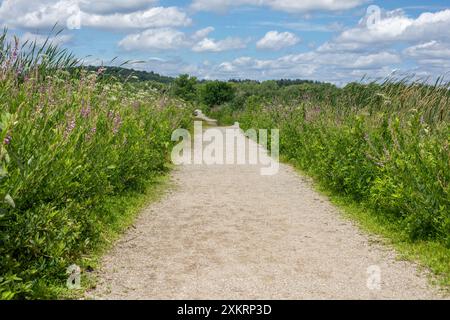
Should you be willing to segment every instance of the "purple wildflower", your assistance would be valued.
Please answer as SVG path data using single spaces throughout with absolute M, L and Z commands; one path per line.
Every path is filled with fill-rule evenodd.
M 99 75 L 103 74 L 106 70 L 106 68 L 104 67 L 100 67 L 97 71 L 97 75 Z
M 109 119 L 113 119 L 114 117 L 114 112 L 111 110 L 109 110 L 107 116 Z
M 12 137 L 8 134 L 4 139 L 3 143 L 5 144 L 3 145 L 9 145 L 11 143 L 12 139 Z
M 114 120 L 113 133 L 116 134 L 117 134 L 122 124 L 122 120 L 120 116 L 121 115 L 117 115 L 115 116 L 113 122 Z
M 91 112 L 91 108 L 89 106 L 85 108 L 84 107 L 81 109 L 81 113 L 82 117 L 86 118 L 89 117 L 89 116 Z
M 89 140 L 87 141 L 91 140 L 94 135 L 95 135 L 96 131 L 96 127 L 93 127 L 90 131 L 86 138 L 86 140 Z
M 64 135 L 65 138 L 75 129 L 76 125 L 75 119 L 73 117 L 69 122 L 66 128 Z

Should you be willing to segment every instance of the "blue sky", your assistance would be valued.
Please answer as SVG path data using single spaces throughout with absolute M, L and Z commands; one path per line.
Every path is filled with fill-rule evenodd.
M 129 60 L 140 61 L 129 66 L 137 69 L 150 70 L 172 76 L 185 73 L 208 79 L 250 78 L 259 80 L 285 78 L 311 79 L 342 84 L 360 79 L 365 76 L 371 79 L 382 78 L 393 74 L 412 73 L 420 77 L 435 77 L 450 71 L 450 2 L 441 0 L 420 1 L 312 0 L 125 0 L 34 0 L 2 0 L 0 7 L 0 23 L 22 38 L 43 41 L 55 23 L 66 29 L 54 41 L 70 49 L 89 64 L 107 64 L 116 56 L 115 64 Z

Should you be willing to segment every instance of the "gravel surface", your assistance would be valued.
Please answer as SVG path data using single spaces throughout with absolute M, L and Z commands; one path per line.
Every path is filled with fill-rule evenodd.
M 436 299 L 443 298 L 437 290 L 428 285 L 427 275 L 419 271 L 413 263 L 397 260 L 395 252 L 382 244 L 377 237 L 365 234 L 351 222 L 343 218 L 338 210 L 323 196 L 314 191 L 309 180 L 298 175 L 290 166 L 281 164 L 278 175 L 260 176 L 260 167 L 249 165 L 187 165 L 179 167 L 172 174 L 174 186 L 160 201 L 143 210 L 133 226 L 103 259 L 102 268 L 98 272 L 99 282 L 95 289 L 87 293 L 87 298 L 100 299 Z

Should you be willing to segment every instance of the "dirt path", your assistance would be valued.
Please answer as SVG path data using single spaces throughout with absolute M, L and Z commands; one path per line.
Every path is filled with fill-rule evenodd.
M 175 186 L 163 199 L 144 210 L 136 222 L 104 259 L 98 286 L 87 297 L 98 299 L 377 299 L 381 298 L 394 299 L 441 298 L 436 290 L 429 287 L 425 275 L 419 273 L 413 264 L 396 260 L 393 250 L 379 244 L 374 237 L 366 235 L 350 222 L 342 218 L 338 210 L 324 197 L 313 191 L 309 182 L 297 174 L 291 167 L 281 164 L 279 174 L 272 176 L 261 176 L 259 167 L 247 165 L 225 166 L 182 166 L 173 172 Z M 375 290 L 369 289 L 367 283 L 371 273 L 374 277 Z M 377 271 L 381 271 L 381 288 L 377 289 Z

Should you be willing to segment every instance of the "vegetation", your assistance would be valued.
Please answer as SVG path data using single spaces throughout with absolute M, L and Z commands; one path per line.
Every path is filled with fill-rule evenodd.
M 420 250 L 418 258 L 443 276 L 445 284 L 450 285 L 450 156 L 449 148 L 450 130 L 450 94 L 448 84 L 439 81 L 436 85 L 403 81 L 388 81 L 380 84 L 373 83 L 367 85 L 352 83 L 342 89 L 322 84 L 306 84 L 273 89 L 279 93 L 263 93 L 271 90 L 261 89 L 268 84 L 258 84 L 260 89 L 253 96 L 246 93 L 236 96 L 242 106 L 238 108 L 232 102 L 215 111 L 213 115 L 226 122 L 239 121 L 242 128 L 280 128 L 280 155 L 300 169 L 315 177 L 320 184 L 334 195 L 346 199 L 347 203 L 356 203 L 365 208 L 365 214 L 377 217 L 376 221 L 391 231 L 382 233 L 389 236 L 395 235 L 397 243 L 411 243 L 410 248 L 428 248 L 435 251 Z
M 6 32 L 0 38 L 0 299 L 50 298 L 59 296 L 67 278 L 66 270 L 69 265 L 82 262 L 86 254 L 94 252 L 104 245 L 109 235 L 122 229 L 154 188 L 167 168 L 171 134 L 174 129 L 188 126 L 193 108 L 200 108 L 227 125 L 238 120 L 243 128 L 279 128 L 281 135 L 280 155 L 299 169 L 315 177 L 332 197 L 351 206 L 358 204 L 353 215 L 370 229 L 395 239 L 399 247 L 407 246 L 408 255 L 422 261 L 443 277 L 445 284 L 450 285 L 450 140 L 450 96 L 448 83 L 438 82 L 435 86 L 407 81 L 389 81 L 379 84 L 349 84 L 344 89 L 328 84 L 302 80 L 256 81 L 245 80 L 217 81 L 201 81 L 184 74 L 176 79 L 117 67 L 81 67 L 73 55 L 49 43 L 39 47 L 34 43 L 8 42 Z
M 103 67 L 93 72 L 81 68 L 69 73 L 78 62 L 72 55 L 48 43 L 39 48 L 33 43 L 20 45 L 18 38 L 9 44 L 5 33 L 0 39 L 0 200 L 0 299 L 7 299 L 56 297 L 58 288 L 64 287 L 67 279 L 66 268 L 103 243 L 106 234 L 125 218 L 120 214 L 130 207 L 139 193 L 144 193 L 167 168 L 171 134 L 174 129 L 187 126 L 193 108 L 179 100 L 164 96 L 151 86 L 144 83 L 136 84 L 102 79 Z
M 197 97 L 197 78 L 193 77 L 191 77 L 186 74 L 182 74 L 184 75 L 181 75 L 175 79 L 171 88 L 172 90 L 172 94 L 187 101 L 195 101 Z
M 234 87 L 229 84 L 225 82 L 217 81 L 210 81 L 202 85 L 200 92 L 200 96 L 201 100 L 207 107 L 211 108 L 223 104 L 232 100 L 234 96 Z
M 173 82 L 174 78 L 158 74 L 151 71 L 149 72 L 140 70 L 136 70 L 131 68 L 108 66 L 103 67 L 104 70 L 101 75 L 102 78 L 106 78 L 118 80 L 122 82 L 136 82 L 149 81 L 164 84 L 169 84 Z M 80 68 L 74 68 L 74 70 L 78 70 L 82 69 L 86 70 L 90 72 L 97 72 L 99 66 L 87 66 Z

